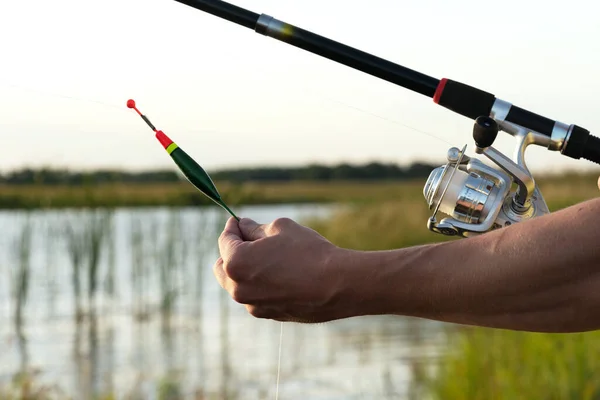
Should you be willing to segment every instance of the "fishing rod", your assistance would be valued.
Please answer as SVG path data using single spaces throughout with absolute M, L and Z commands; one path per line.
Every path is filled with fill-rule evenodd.
M 493 168 L 476 159 L 465 154 L 466 147 L 449 149 L 446 164 L 435 169 L 428 178 L 423 193 L 433 213 L 427 223 L 428 228 L 437 233 L 469 237 L 531 218 L 549 213 L 547 205 L 526 165 L 524 156 L 527 146 L 535 144 L 574 159 L 584 159 L 600 164 L 600 139 L 583 127 L 554 120 L 517 106 L 488 92 L 448 78 L 438 79 L 284 22 L 266 14 L 259 14 L 220 0 L 174 0 L 186 5 L 253 30 L 258 33 L 275 39 L 387 81 L 433 99 L 434 103 L 474 120 L 473 133 L 476 154 L 482 154 L 496 164 L 497 168 Z M 504 155 L 492 146 L 500 130 L 513 136 L 517 143 L 512 159 Z M 436 216 L 439 211 L 449 216 L 438 222 Z M 512 190 L 513 183 L 517 184 L 516 190 Z

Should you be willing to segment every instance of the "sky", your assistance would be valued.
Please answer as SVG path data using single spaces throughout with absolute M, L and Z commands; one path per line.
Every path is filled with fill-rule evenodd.
M 432 99 L 281 42 L 171 0 L 32 0 L 0 2 L 0 136 L 2 143 L 0 170 L 43 166 L 74 169 L 109 168 L 129 169 L 172 168 L 172 163 L 142 120 L 124 105 L 129 98 L 135 99 L 141 111 L 207 169 L 251 166 L 380 161 L 407 164 L 417 161 L 444 163 L 448 147 L 466 145 L 473 156 L 472 121 L 434 104 Z M 600 25 L 597 20 L 599 6 L 590 0 L 485 2 L 472 0 L 368 1 L 340 0 L 232 0 L 238 6 L 271 16 L 439 79 L 445 77 L 491 92 L 497 97 L 547 117 L 583 127 L 600 136 L 600 108 L 597 101 L 600 90 Z M 527 152 L 528 165 L 534 173 L 593 169 L 595 165 L 585 160 L 574 160 L 534 145 Z M 511 156 L 515 139 L 502 133 L 494 146 Z

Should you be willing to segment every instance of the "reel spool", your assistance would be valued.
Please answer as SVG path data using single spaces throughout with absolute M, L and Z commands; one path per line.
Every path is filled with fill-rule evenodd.
M 466 145 L 460 150 L 455 147 L 449 149 L 447 156 L 447 164 L 434 169 L 427 180 L 423 192 L 430 209 L 434 209 L 433 214 L 429 219 L 427 225 L 431 231 L 450 236 L 470 237 L 549 213 L 548 207 L 524 161 L 524 151 L 529 144 L 548 146 L 548 137 L 505 122 L 501 128 L 493 118 L 482 116 L 476 119 L 473 131 L 477 154 L 483 154 L 496 164 L 498 168 L 491 167 L 476 159 L 465 155 Z M 517 139 L 514 161 L 492 147 L 500 128 L 510 133 Z M 436 217 L 439 212 L 449 216 L 438 222 Z M 518 185 L 516 190 L 512 190 L 514 182 Z

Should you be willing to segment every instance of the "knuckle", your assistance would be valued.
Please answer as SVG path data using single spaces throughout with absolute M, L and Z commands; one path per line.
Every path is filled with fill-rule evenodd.
M 226 232 L 225 231 L 221 232 L 221 233 L 218 238 L 218 243 L 222 244 L 224 241 L 226 237 Z
M 214 264 L 213 267 L 213 272 L 216 274 L 220 271 L 223 266 L 223 260 L 220 256 Z
M 260 235 L 261 231 L 265 228 L 261 225 L 259 225 L 252 229 L 249 236 L 252 238 L 259 237 L 260 237 Z
M 223 269 L 225 273 L 231 280 L 235 281 L 239 281 L 243 279 L 243 268 L 241 268 L 239 264 L 234 263 L 230 262 L 224 262 L 223 265 Z
M 231 287 L 230 292 L 232 299 L 236 302 L 240 304 L 247 304 L 249 301 L 247 293 L 240 284 L 236 284 Z
M 228 277 L 235 281 L 237 281 L 245 279 L 247 269 L 245 265 L 245 259 L 240 251 L 235 251 L 237 252 L 232 253 L 228 259 L 223 262 L 223 268 Z
M 272 228 L 278 231 L 288 228 L 293 224 L 293 222 L 290 218 L 282 217 L 283 218 L 278 218 L 274 220 L 271 224 L 271 228 Z
M 252 305 L 247 305 L 246 308 L 249 314 L 256 318 L 263 319 L 268 319 L 272 318 L 272 313 L 270 310 L 263 307 Z

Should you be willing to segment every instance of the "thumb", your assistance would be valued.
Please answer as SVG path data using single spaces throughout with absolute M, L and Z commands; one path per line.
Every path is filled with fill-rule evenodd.
M 600 178 L 599 178 L 597 183 L 600 190 Z
M 231 216 L 228 220 L 222 233 L 219 238 L 218 242 L 221 255 L 227 254 L 236 246 L 243 242 L 242 236 L 237 220 Z
M 248 241 L 254 241 L 263 238 L 267 236 L 264 229 L 264 225 L 259 224 L 253 220 L 248 218 L 242 218 L 239 224 L 239 227 L 243 238 Z

